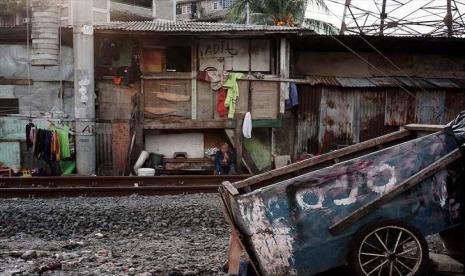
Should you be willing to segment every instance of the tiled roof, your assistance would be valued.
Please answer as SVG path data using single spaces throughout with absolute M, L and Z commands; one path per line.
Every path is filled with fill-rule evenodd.
M 312 29 L 301 27 L 273 26 L 265 25 L 255 25 L 233 24 L 222 23 L 202 22 L 194 22 L 190 21 L 186 22 L 178 21 L 178 22 L 163 20 L 156 20 L 152 21 L 142 21 L 120 22 L 116 22 L 94 25 L 94 30 L 113 30 L 133 32 L 147 32 L 170 33 L 202 33 L 247 32 L 281 33 L 313 33 Z

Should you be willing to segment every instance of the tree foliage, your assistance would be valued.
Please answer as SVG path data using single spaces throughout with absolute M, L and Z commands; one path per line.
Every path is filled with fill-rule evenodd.
M 245 10 L 248 3 L 253 24 L 259 24 L 285 26 L 293 26 L 302 25 L 317 29 L 325 33 L 333 33 L 337 31 L 334 26 L 325 22 L 311 19 L 306 19 L 305 15 L 307 8 L 310 4 L 314 7 L 324 12 L 330 11 L 324 1 L 325 0 L 235 0 L 228 14 L 227 19 L 228 21 L 238 23 L 245 23 Z

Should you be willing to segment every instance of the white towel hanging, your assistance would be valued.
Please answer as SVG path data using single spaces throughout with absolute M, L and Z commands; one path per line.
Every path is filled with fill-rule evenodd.
M 247 112 L 244 118 L 243 127 L 243 136 L 248 139 L 252 138 L 252 127 L 253 129 L 252 122 L 252 117 L 250 112 Z

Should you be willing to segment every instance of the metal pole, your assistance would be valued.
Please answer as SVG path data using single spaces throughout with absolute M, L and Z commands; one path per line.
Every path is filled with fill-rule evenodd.
M 80 0 L 78 1 L 69 1 L 72 3 L 73 21 L 73 39 L 74 61 L 74 96 L 76 132 L 76 154 L 77 172 L 81 175 L 91 175 L 95 174 L 96 168 L 96 152 L 95 135 L 94 131 L 95 127 L 95 106 L 94 71 L 94 48 L 93 25 L 93 0 Z
M 347 27 L 346 24 L 346 19 L 348 10 L 351 4 L 351 0 L 346 0 L 345 2 L 343 14 L 342 22 L 341 22 L 340 35 L 344 35 L 345 32 Z
M 246 3 L 246 7 L 245 11 L 246 15 L 246 20 L 245 24 L 248 25 L 250 25 L 250 5 L 248 0 Z
M 382 6 L 382 10 L 380 16 L 381 21 L 380 24 L 380 35 L 382 36 L 384 35 L 385 21 L 386 17 L 387 19 L 386 8 L 386 4 L 387 0 L 383 0 Z
M 451 1 L 453 0 L 446 0 L 447 2 L 447 13 L 445 18 L 444 21 L 446 25 L 447 29 L 448 37 L 452 37 L 453 35 L 453 24 L 452 9 L 452 5 Z
M 172 8 L 173 17 L 173 21 L 177 21 L 177 16 L 176 12 L 177 4 L 177 0 L 173 0 L 172 3 L 173 7 Z

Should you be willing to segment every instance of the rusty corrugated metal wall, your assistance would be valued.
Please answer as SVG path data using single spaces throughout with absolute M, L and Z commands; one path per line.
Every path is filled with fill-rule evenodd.
M 96 123 L 96 162 L 98 170 L 98 175 L 104 175 L 111 174 L 113 170 L 113 160 L 112 137 L 112 125 L 109 121 L 105 123 Z
M 370 87 L 364 88 L 348 88 L 332 86 L 322 86 L 300 85 L 299 90 L 300 105 L 297 112 L 296 142 L 295 157 L 299 158 L 303 153 L 320 154 L 352 144 L 365 141 L 397 130 L 400 126 L 411 123 L 432 124 L 444 124 L 456 117 L 458 113 L 465 109 L 465 90 L 455 89 L 415 90 L 410 89 L 412 96 L 397 88 Z
M 298 87 L 299 93 L 300 103 L 298 107 L 298 111 L 296 127 L 296 145 L 294 149 L 294 157 L 299 158 L 301 153 L 317 154 L 319 150 L 319 146 L 318 139 L 320 114 L 321 92 L 321 88 L 308 85 L 301 85 Z

